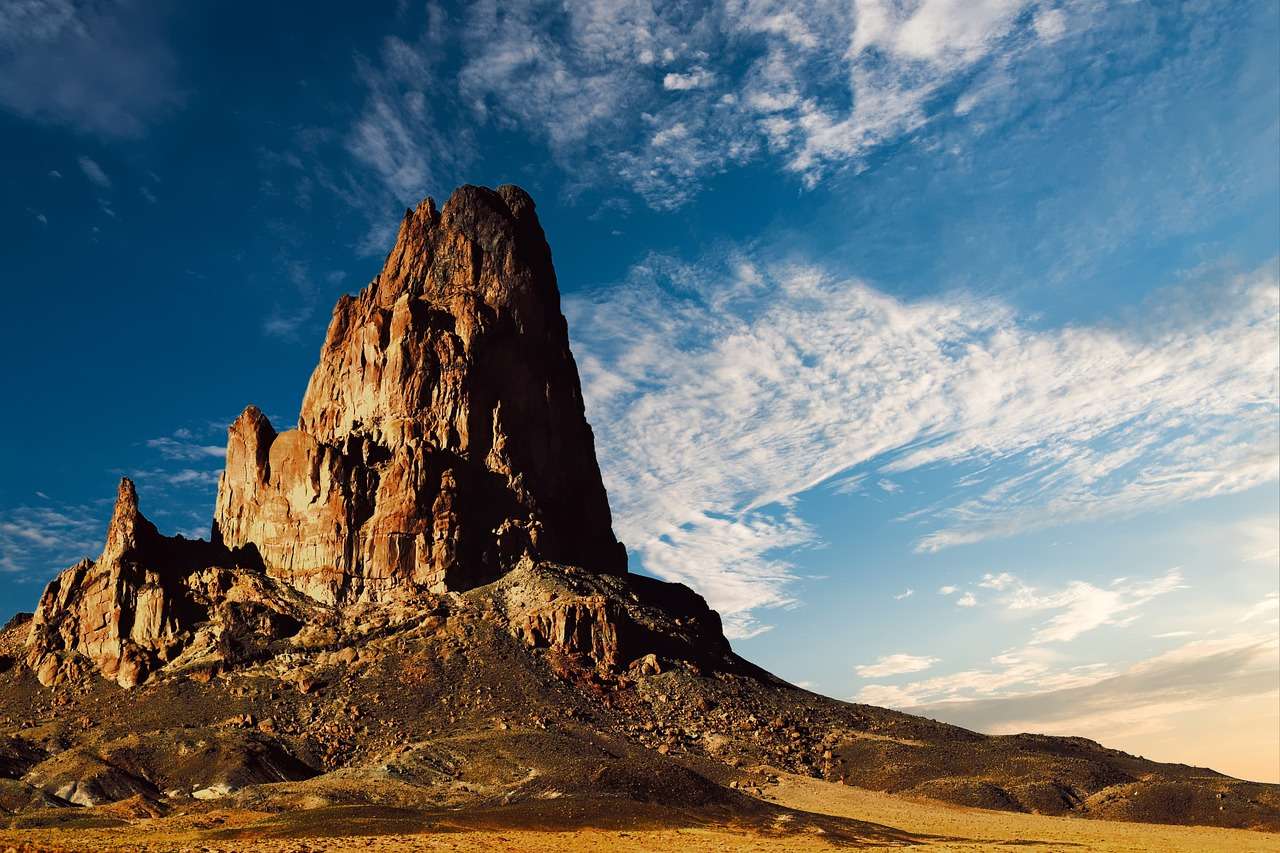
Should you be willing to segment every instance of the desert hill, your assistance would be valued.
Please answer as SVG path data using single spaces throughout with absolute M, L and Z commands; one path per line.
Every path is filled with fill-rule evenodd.
M 733 654 L 716 613 L 691 589 L 627 572 L 625 550 L 613 533 L 548 247 L 528 194 L 506 187 L 460 187 L 440 210 L 430 199 L 407 213 L 383 271 L 359 295 L 338 301 L 296 428 L 280 432 L 252 405 L 231 425 L 209 542 L 163 536 L 146 518 L 132 483 L 122 480 L 103 552 L 64 571 L 44 590 L 33 615 L 16 617 L 0 633 L 0 806 L 11 828 L 122 826 L 142 818 L 208 819 L 229 808 L 248 810 L 294 828 L 346 821 L 391 832 L 458 808 L 475 815 L 516 814 L 551 825 L 616 821 L 720 822 L 818 832 L 853 843 L 912 843 L 912 835 L 891 827 L 791 809 L 768 800 L 781 772 L 980 809 L 1280 831 L 1280 787 L 1238 781 L 1209 770 L 1147 761 L 1082 739 L 1025 735 L 990 737 L 895 711 L 831 700 L 790 685 Z

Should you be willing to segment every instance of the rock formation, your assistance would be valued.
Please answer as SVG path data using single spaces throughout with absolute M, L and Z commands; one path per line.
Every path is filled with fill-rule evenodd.
M 103 552 L 96 561 L 86 558 L 60 574 L 46 587 L 32 619 L 28 644 L 28 663 L 42 684 L 51 685 L 91 668 L 129 688 L 183 653 L 194 660 L 201 651 L 222 661 L 243 657 L 244 647 L 234 648 L 236 644 L 260 645 L 298 630 L 307 603 L 254 568 L 240 565 L 241 556 L 209 543 L 162 536 L 140 512 L 134 483 L 125 478 L 120 485 Z
M 139 512 L 133 484 L 123 481 L 102 556 L 74 565 L 48 585 L 32 623 L 28 659 L 43 684 L 51 684 L 89 668 L 130 687 L 158 669 L 205 658 L 222 667 L 247 654 L 228 645 L 262 647 L 297 630 L 312 607 L 343 608 L 405 601 L 489 584 L 519 566 L 575 566 L 597 576 L 626 577 L 626 549 L 615 539 L 548 247 L 530 198 L 521 189 L 464 186 L 438 211 L 431 198 L 406 213 L 383 270 L 359 295 L 339 299 L 295 428 L 278 434 L 261 410 L 250 405 L 231 426 L 209 543 L 162 537 Z M 659 642 L 652 613 L 556 588 L 545 601 L 525 595 L 511 612 L 510 630 L 533 645 L 558 648 L 606 667 L 624 666 Z M 716 654 L 727 651 L 717 616 L 686 589 L 667 603 L 679 606 Z M 675 644 L 694 656 L 691 643 Z
M 526 557 L 583 566 L 602 573 L 625 573 L 625 550 L 615 539 L 568 337 L 548 248 L 530 198 L 514 185 L 492 190 L 468 186 L 457 190 L 439 212 L 430 198 L 406 215 L 384 269 L 360 295 L 340 299 L 303 402 L 298 428 L 278 435 L 261 412 L 250 406 L 231 427 L 214 520 L 215 542 L 256 548 L 269 574 L 326 603 L 384 600 L 412 590 L 461 590 L 489 582 Z

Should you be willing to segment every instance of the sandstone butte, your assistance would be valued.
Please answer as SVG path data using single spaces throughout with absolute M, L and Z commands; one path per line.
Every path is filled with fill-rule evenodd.
M 28 640 L 28 662 L 44 686 L 94 670 L 128 688 L 195 647 L 215 648 L 225 635 L 275 637 L 297 630 L 317 605 L 333 608 L 407 600 L 422 594 L 467 590 L 493 581 L 519 565 L 568 564 L 601 576 L 626 576 L 626 551 L 614 535 L 548 245 L 528 194 L 508 184 L 497 189 L 461 186 L 440 210 L 430 198 L 406 213 L 383 269 L 362 292 L 338 300 L 294 430 L 278 432 L 258 408 L 249 405 L 229 428 L 225 469 L 220 477 L 210 542 L 164 537 L 141 515 L 133 483 L 122 481 L 102 555 L 69 567 L 49 584 L 39 601 Z M 560 607 L 546 629 L 615 663 L 618 630 L 600 597 Z M 710 645 L 727 648 L 714 613 L 683 587 L 675 596 L 709 621 Z

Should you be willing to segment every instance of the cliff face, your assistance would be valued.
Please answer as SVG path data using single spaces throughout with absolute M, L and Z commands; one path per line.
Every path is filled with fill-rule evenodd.
M 645 608 L 629 580 L 624 547 L 615 539 L 548 248 L 529 196 L 512 185 L 495 189 L 459 188 L 440 211 L 429 198 L 406 215 L 384 269 L 361 293 L 338 302 L 295 429 L 278 433 L 261 411 L 250 405 L 231 426 L 209 543 L 164 537 L 141 515 L 132 483 L 124 480 L 101 557 L 74 565 L 48 585 L 31 624 L 26 660 L 46 686 L 94 670 L 129 687 L 160 669 L 216 670 L 262 655 L 306 624 L 344 618 L 345 610 L 389 603 L 425 608 L 432 596 L 473 589 L 509 575 L 523 579 L 502 588 L 526 591 L 500 605 L 511 632 L 536 647 L 556 648 L 589 666 L 624 667 L 668 630 L 685 637 L 670 648 L 687 658 L 700 657 L 699 643 L 720 657 L 727 653 L 717 616 L 689 591 Z M 588 595 L 592 576 L 619 582 Z M 693 633 L 663 615 L 674 604 Z
M 255 547 L 269 573 L 322 602 L 380 601 L 413 590 L 461 590 L 490 582 L 527 556 L 614 574 L 625 573 L 625 549 L 615 539 L 568 337 L 548 247 L 529 196 L 513 185 L 493 189 L 460 187 L 439 212 L 430 198 L 407 214 L 383 270 L 360 295 L 340 299 L 304 399 L 297 429 L 277 434 L 260 411 L 250 406 L 230 428 L 226 470 L 219 484 L 214 538 L 229 547 Z
M 135 686 L 156 670 L 185 656 L 189 662 L 216 659 L 220 665 L 258 653 L 273 641 L 297 630 L 306 614 L 307 604 L 300 596 L 265 577 L 254 565 L 242 565 L 243 557 L 206 542 L 165 537 L 140 513 L 134 484 L 125 478 L 120 485 L 104 548 L 97 560 L 85 559 L 60 574 L 46 587 L 31 621 L 26 662 L 46 687 L 94 671 L 127 687 Z

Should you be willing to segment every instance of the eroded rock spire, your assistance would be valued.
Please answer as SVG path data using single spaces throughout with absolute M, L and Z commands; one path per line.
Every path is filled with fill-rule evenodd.
M 226 470 L 220 482 L 215 518 L 216 537 L 228 546 L 257 548 L 268 572 L 318 600 L 331 603 L 384 600 L 407 590 L 465 589 L 493 580 L 525 557 L 567 563 L 610 574 L 625 572 L 625 550 L 615 539 L 563 315 L 551 255 L 528 194 L 510 184 L 494 190 L 464 185 L 438 211 L 431 198 L 407 213 L 382 271 L 360 295 L 340 299 L 306 392 L 297 428 L 277 435 L 260 411 L 250 406 L 230 428 Z

